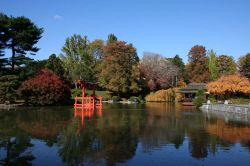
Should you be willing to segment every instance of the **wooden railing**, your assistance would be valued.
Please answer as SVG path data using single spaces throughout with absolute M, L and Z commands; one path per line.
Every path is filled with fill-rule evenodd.
M 74 108 L 90 108 L 101 107 L 102 105 L 102 97 L 97 97 L 95 98 L 90 96 L 84 97 L 77 97 L 76 95 L 75 99 Z

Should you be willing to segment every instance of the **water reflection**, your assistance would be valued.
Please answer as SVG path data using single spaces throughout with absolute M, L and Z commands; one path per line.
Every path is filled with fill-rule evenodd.
M 198 111 L 192 108 L 186 108 L 176 104 L 151 103 L 144 105 L 104 105 L 103 109 L 89 110 L 74 110 L 70 108 L 41 108 L 33 110 L 0 111 L 0 156 L 1 164 L 22 162 L 22 165 L 34 164 L 41 154 L 33 153 L 37 146 L 33 139 L 40 140 L 46 143 L 46 146 L 55 148 L 59 158 L 67 165 L 108 165 L 125 164 L 129 165 L 134 162 L 147 160 L 150 154 L 151 155 L 148 165 L 162 161 L 160 165 L 164 165 L 174 159 L 179 161 L 179 164 L 185 164 L 185 160 L 195 162 L 199 165 L 204 164 L 212 164 L 214 165 L 225 164 L 225 160 L 219 158 L 228 158 L 238 163 L 244 165 L 244 161 L 248 160 L 250 156 L 250 124 L 248 120 L 238 118 L 234 119 L 229 116 Z M 215 164 L 211 156 L 216 156 L 220 162 Z M 171 158 L 167 158 L 171 154 L 176 154 Z M 238 159 L 237 155 L 246 157 Z M 206 157 L 207 160 L 198 160 Z M 53 157 L 49 160 L 55 160 Z M 45 162 L 46 165 L 50 164 Z
M 57 108 L 38 108 L 30 110 L 28 107 L 27 109 L 23 108 L 25 109 L 7 111 L 1 110 L 0 113 L 0 165 L 32 165 L 32 161 L 37 158 L 32 154 L 32 149 L 34 145 L 31 142 L 32 139 L 37 138 L 47 142 L 47 146 L 51 146 L 57 142 L 57 135 L 67 123 L 68 119 L 64 116 L 66 112 L 62 111 L 58 112 Z
M 132 133 L 132 129 L 129 123 L 131 121 L 129 116 L 118 116 L 118 114 L 113 115 L 105 118 L 99 119 L 97 118 L 102 116 L 102 110 L 85 110 L 75 110 L 74 115 L 76 116 L 72 121 L 66 128 L 63 132 L 60 138 L 60 143 L 61 147 L 59 153 L 63 160 L 65 162 L 69 165 L 78 165 L 85 162 L 100 163 L 104 162 L 108 165 L 113 165 L 118 162 L 122 162 L 127 160 L 131 158 L 134 154 L 136 149 L 137 141 L 137 137 Z

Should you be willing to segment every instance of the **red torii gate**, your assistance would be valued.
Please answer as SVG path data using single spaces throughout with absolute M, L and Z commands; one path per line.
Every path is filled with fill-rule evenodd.
M 96 107 L 102 107 L 102 97 L 96 97 L 95 92 L 97 85 L 96 83 L 92 83 L 80 80 L 77 81 L 77 82 L 80 86 L 82 90 L 82 97 L 75 97 L 75 101 L 74 108 L 88 109 L 92 108 L 93 109 Z M 93 91 L 93 92 L 92 96 L 86 96 L 85 98 L 85 88 L 92 89 Z M 82 102 L 78 104 L 78 101 L 80 101 Z

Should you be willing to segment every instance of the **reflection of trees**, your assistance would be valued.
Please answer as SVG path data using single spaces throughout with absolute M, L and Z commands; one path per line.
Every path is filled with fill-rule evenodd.
M 42 139 L 47 142 L 47 145 L 50 146 L 57 140 L 57 135 L 65 124 L 69 118 L 71 113 L 67 110 L 67 111 L 60 110 L 60 108 L 53 107 L 51 110 L 47 108 L 43 109 L 36 108 L 31 110 L 27 109 L 26 110 L 22 109 L 7 111 L 0 111 L 0 147 L 6 155 L 4 156 L 0 156 L 0 160 L 1 160 L 0 164 L 9 165 L 31 165 L 31 161 L 35 158 L 32 154 L 28 149 L 33 146 L 30 142 L 31 141 L 30 136 L 37 138 Z
M 147 114 L 144 129 L 140 132 L 142 132 L 142 144 L 145 150 L 149 150 L 154 148 L 158 148 L 170 143 L 170 144 L 174 144 L 175 147 L 178 148 L 182 145 L 186 134 L 189 138 L 189 148 L 191 156 L 198 159 L 203 158 L 207 156 L 209 151 L 214 155 L 217 151 L 217 146 L 226 147 L 231 146 L 228 142 L 210 134 L 206 131 L 206 127 L 207 123 L 214 122 L 214 119 L 210 119 L 210 121 L 206 121 L 206 117 L 200 112 L 190 108 L 184 108 L 179 105 L 176 105 L 164 103 L 151 103 L 146 105 L 147 110 Z
M 16 119 L 17 127 L 30 134 L 32 137 L 41 139 L 47 142 L 47 145 L 51 146 L 54 144 L 53 143 L 57 142 L 57 135 L 63 128 L 68 122 L 72 112 L 68 110 L 60 110 L 62 109 L 56 107 L 48 108 L 44 107 L 46 108 L 39 108 L 31 110 L 24 111 L 20 111 L 17 118 Z
M 232 143 L 235 143 L 241 141 L 250 141 L 250 127 L 245 125 L 233 124 L 227 124 L 222 120 L 217 120 L 216 123 L 211 123 L 207 125 L 207 131 L 211 134 L 215 135 L 222 139 L 226 140 Z
M 61 149 L 59 151 L 60 156 L 62 157 L 63 161 L 70 165 L 76 165 L 83 164 L 86 162 L 100 162 L 105 160 L 107 165 L 115 165 L 116 163 L 125 161 L 131 158 L 134 154 L 136 149 L 137 143 L 137 137 L 134 133 L 131 125 L 137 123 L 133 120 L 137 120 L 130 117 L 128 113 L 124 110 L 119 112 L 116 114 L 110 114 L 110 116 L 105 116 L 105 118 L 95 119 L 85 119 L 84 127 L 78 128 L 81 126 L 81 122 L 80 118 L 73 119 L 72 123 L 67 126 L 60 138 Z M 98 123 L 93 123 L 93 121 L 97 121 L 98 119 Z
M 60 137 L 60 141 L 59 142 L 61 146 L 60 150 L 59 151 L 59 155 L 62 157 L 63 161 L 70 165 L 78 165 L 84 161 L 85 160 L 89 158 L 94 151 L 94 143 L 95 137 L 94 133 L 91 128 L 85 128 L 79 132 L 79 127 L 81 124 L 79 119 L 73 119 L 72 123 L 65 128 L 67 129 L 65 129 Z
M 209 137 L 207 133 L 203 130 L 194 130 L 189 133 L 190 140 L 189 143 L 189 149 L 192 156 L 193 157 L 198 158 L 202 158 L 207 157 L 208 153 L 208 144 L 209 146 L 208 137 Z
M 26 134 L 21 132 L 17 127 L 15 122 L 16 112 L 8 111 L 1 111 L 0 114 L 0 151 L 1 149 L 5 152 L 5 156 L 0 156 L 0 165 L 31 165 L 31 163 L 30 163 L 34 158 L 34 157 L 31 153 L 27 151 L 27 148 L 32 146 L 31 142 L 30 144 L 30 139 Z
M 174 145 L 177 150 L 183 143 L 185 135 L 185 129 L 180 118 L 180 113 L 174 110 L 176 110 L 176 106 L 179 107 L 179 105 L 176 105 L 164 103 L 151 103 L 147 105 L 146 104 L 147 111 L 147 115 L 144 130 L 140 131 L 143 133 L 141 137 L 142 143 L 142 145 L 145 151 L 152 149 L 157 147 L 158 148 L 169 143 Z
M 19 165 L 31 165 L 31 161 L 35 159 L 35 158 L 31 153 L 30 151 L 27 151 L 27 148 L 34 146 L 30 143 L 30 139 L 26 134 L 22 133 L 19 133 L 15 136 L 17 137 L 12 137 L 7 139 L 0 142 L 0 149 L 3 148 L 5 149 L 6 153 L 5 157 L 4 158 L 0 158 L 0 164 L 5 165 L 14 165 L 12 166 Z
M 133 157 L 133 154 L 134 156 L 137 145 L 137 137 L 136 133 L 133 132 L 132 128 L 132 124 L 135 123 L 131 117 L 130 116 L 126 116 L 126 112 L 127 111 L 123 111 L 125 114 L 120 114 L 120 116 L 115 117 L 111 117 L 111 119 L 118 120 L 117 122 L 111 120 L 107 121 L 102 121 L 100 125 L 103 126 L 99 129 L 98 136 L 99 140 L 100 138 L 100 142 L 101 148 L 97 154 L 97 156 L 105 159 L 107 163 L 107 165 L 114 165 L 119 162 L 123 162 Z M 112 123 L 115 122 L 115 124 Z

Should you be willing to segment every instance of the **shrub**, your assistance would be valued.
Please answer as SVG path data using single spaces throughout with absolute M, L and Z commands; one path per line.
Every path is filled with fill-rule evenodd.
M 9 101 L 10 103 L 14 101 L 17 95 L 16 94 L 16 90 L 19 84 L 18 79 L 19 78 L 15 75 L 4 75 L 6 76 L 1 76 L 0 79 L 0 103 L 5 103 L 3 102 Z
M 37 75 L 33 78 L 31 78 L 22 83 L 21 87 L 18 90 L 19 94 L 23 97 L 26 102 L 33 105 L 50 105 L 55 104 L 64 103 L 69 100 L 71 96 L 70 92 L 70 88 L 56 75 L 51 71 L 46 69 L 44 69 L 37 73 Z
M 148 102 L 177 102 L 181 101 L 181 96 L 179 92 L 179 89 L 177 88 L 169 88 L 171 89 L 164 90 L 160 90 L 154 93 L 151 93 L 145 97 L 145 100 Z
M 138 97 L 138 99 L 140 103 L 144 103 L 144 99 L 143 98 L 140 94 Z
M 129 101 L 134 102 L 139 102 L 139 99 L 135 96 L 131 96 L 129 99 Z
M 197 109 L 198 108 L 201 106 L 203 105 L 201 104 L 206 102 L 205 94 L 204 96 L 204 91 L 203 90 L 199 90 L 196 94 L 196 97 L 193 102 Z
M 82 89 L 71 89 L 71 94 L 72 98 L 77 97 L 75 96 L 82 97 Z M 89 96 L 89 95 L 86 91 L 85 89 L 85 96 Z
M 209 95 L 208 100 L 210 100 L 211 103 L 216 103 L 216 99 L 214 95 Z
M 230 103 L 235 104 L 244 104 L 248 105 L 250 103 L 250 99 L 249 98 L 237 97 L 233 97 L 235 98 L 230 98 L 229 101 Z
M 113 103 L 114 102 L 120 101 L 120 97 L 118 96 L 112 96 Z

